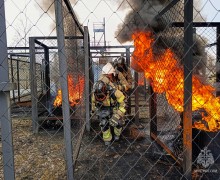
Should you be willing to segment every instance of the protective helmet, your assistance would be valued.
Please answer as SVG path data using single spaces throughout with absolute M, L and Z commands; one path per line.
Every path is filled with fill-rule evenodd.
M 117 67 L 119 65 L 124 65 L 125 63 L 125 58 L 122 56 L 119 57 L 115 59 L 114 59 L 112 63 L 114 67 Z
M 117 71 L 123 72 L 127 72 L 127 67 L 125 63 L 125 58 L 122 56 L 118 57 L 117 59 L 113 60 L 113 65 L 116 70 L 117 68 Z
M 93 89 L 95 98 L 97 101 L 104 101 L 106 99 L 108 91 L 107 93 L 107 87 L 106 83 L 102 82 L 104 81 L 98 80 L 100 81 L 97 81 L 94 85 Z
M 111 63 L 107 63 L 102 69 L 102 74 L 114 74 L 115 76 L 116 72 L 115 69 Z
M 122 56 L 120 56 L 117 60 L 118 64 L 125 64 L 125 58 Z

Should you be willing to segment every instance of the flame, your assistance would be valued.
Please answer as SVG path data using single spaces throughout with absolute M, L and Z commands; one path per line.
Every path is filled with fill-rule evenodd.
M 79 104 L 83 94 L 84 88 L 84 79 L 83 77 L 79 77 L 78 83 L 75 86 L 74 83 L 73 76 L 69 74 L 68 77 L 68 84 L 69 98 L 70 107 L 71 105 L 72 107 L 78 104 Z M 61 89 L 59 90 L 58 91 L 57 95 L 53 104 L 56 107 L 61 106 L 62 102 L 62 93 Z
M 139 76 L 138 82 L 138 86 L 144 86 L 145 84 L 144 80 L 145 82 L 145 78 L 146 77 L 142 76 L 140 78 Z
M 154 92 L 159 93 L 165 93 L 168 103 L 172 105 L 174 109 L 180 112 L 183 112 L 184 96 L 184 80 L 183 67 L 179 65 L 176 57 L 174 53 L 169 48 L 165 49 L 163 53 L 157 54 L 153 53 L 153 46 L 154 40 L 152 34 L 149 32 L 135 32 L 132 36 L 134 43 L 135 48 L 132 56 L 132 60 L 134 64 L 144 71 L 146 78 L 151 79 Z M 220 129 L 220 97 L 215 97 L 213 94 L 215 90 L 211 85 L 207 85 L 201 82 L 198 76 L 193 75 L 192 80 L 192 111 L 203 109 L 208 113 L 206 114 L 202 114 L 203 120 L 206 121 L 208 126 L 205 126 L 200 120 L 195 123 L 192 127 L 207 131 L 216 131 Z

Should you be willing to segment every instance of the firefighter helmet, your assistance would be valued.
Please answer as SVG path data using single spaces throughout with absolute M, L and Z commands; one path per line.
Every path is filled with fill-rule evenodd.
M 104 82 L 100 80 L 98 81 L 94 84 L 94 88 L 93 88 L 95 99 L 98 101 L 104 101 L 106 99 L 107 95 L 108 92 L 106 83 L 104 83 Z
M 120 56 L 117 60 L 118 64 L 125 64 L 125 58 L 122 56 Z
M 107 63 L 102 69 L 102 74 L 114 74 L 115 76 L 116 72 L 115 69 L 111 63 Z
M 114 60 L 113 59 L 113 64 L 114 68 L 121 72 L 122 72 L 126 71 L 127 73 L 127 67 L 125 63 L 125 58 L 122 56 L 119 57 Z
M 115 67 L 119 65 L 124 65 L 125 63 L 125 58 L 122 56 L 119 57 L 113 60 L 113 66 Z

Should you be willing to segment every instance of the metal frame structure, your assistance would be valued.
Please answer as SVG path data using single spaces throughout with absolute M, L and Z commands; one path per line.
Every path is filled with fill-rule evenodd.
M 11 180 L 15 179 L 14 168 L 14 154 L 13 150 L 12 133 L 12 124 L 11 120 L 10 103 L 10 90 L 16 89 L 16 85 L 14 83 L 10 83 L 9 80 L 8 63 L 7 48 L 6 31 L 5 14 L 4 1 L 0 1 L 0 34 L 1 34 L 0 39 L 0 55 L 1 53 L 0 60 L 0 70 L 1 74 L 0 79 L 0 101 L 2 105 L 0 109 L 0 119 L 2 143 L 3 163 L 4 175 L 5 179 L 11 179 Z
M 36 134 L 37 133 L 39 128 L 37 124 L 38 124 L 38 114 L 37 99 L 33 97 L 37 97 L 36 80 L 36 68 L 35 66 L 36 62 L 35 55 L 39 52 L 36 52 L 34 51 L 39 49 L 42 50 L 45 50 L 41 53 L 44 54 L 45 64 L 45 81 L 44 86 L 45 84 L 46 92 L 45 96 L 47 100 L 48 101 L 49 101 L 50 97 L 50 76 L 49 57 L 49 52 L 51 49 L 58 50 L 58 55 L 59 53 L 59 48 L 54 46 L 50 47 L 40 41 L 43 40 L 57 40 L 57 37 L 55 36 L 50 36 L 46 37 L 30 37 L 30 47 L 29 45 L 30 53 L 30 60 L 31 80 L 30 78 L 31 83 L 31 87 L 32 107 L 32 114 L 33 130 Z M 83 39 L 83 36 L 71 36 L 73 37 L 68 36 L 64 38 L 67 39 L 75 39 L 75 40 L 79 39 Z M 43 47 L 35 47 L 35 43 L 36 44 Z M 48 102 L 46 103 L 46 107 L 48 110 Z
M 16 53 L 12 52 L 8 52 L 11 68 L 10 70 L 11 72 L 11 82 L 13 83 L 15 82 L 14 75 L 13 61 L 16 61 L 16 69 L 17 75 L 16 73 L 17 81 L 17 97 L 15 97 L 15 92 L 14 92 L 15 90 L 12 91 L 13 95 L 12 93 L 12 100 L 15 104 L 16 102 L 19 103 L 21 102 L 21 98 L 25 96 L 21 96 L 20 87 L 20 75 L 19 64 L 20 62 L 30 64 L 30 62 L 29 61 L 25 61 L 13 58 L 16 57 L 24 57 L 29 58 L 30 56 L 29 57 L 29 52 L 24 53 L 18 52 Z M 18 50 L 25 50 L 22 48 L 20 49 Z M 43 78 L 44 77 L 41 77 L 41 81 Z M 40 65 L 42 64 L 38 63 L 36 63 Z M 8 49 L 10 49 L 9 47 Z M 17 98 L 17 102 L 16 100 Z
M 150 106 L 151 122 L 151 134 L 154 139 L 167 151 L 171 154 L 171 156 L 181 164 L 181 163 L 178 159 L 166 145 L 157 138 L 157 133 L 158 135 L 157 128 L 157 119 L 156 114 L 157 112 L 156 95 L 153 91 L 151 86 L 151 91 L 150 93 L 151 97 Z M 216 50 L 217 58 L 216 60 L 217 66 L 220 61 L 220 23 L 206 22 L 193 22 L 193 27 L 215 27 L 217 30 L 216 36 L 217 38 L 216 42 L 209 45 L 209 47 L 217 45 L 215 46 L 217 46 Z M 184 23 L 176 22 L 171 25 L 174 27 L 184 27 Z M 218 70 L 216 73 L 216 82 L 219 83 L 220 81 L 220 73 Z M 219 89 L 217 86 L 216 92 L 216 96 L 219 96 Z
M 55 2 L 55 6 L 56 24 L 57 34 L 58 40 L 57 38 L 58 46 L 59 64 L 59 68 L 61 76 L 60 78 L 62 94 L 62 104 L 63 120 L 65 144 L 66 156 L 67 174 L 67 178 L 68 180 L 73 179 L 74 169 L 74 167 L 72 155 L 73 150 L 71 138 L 71 131 L 69 127 L 71 127 L 70 117 L 70 113 L 69 111 L 70 107 L 69 103 L 65 103 L 65 102 L 69 102 L 68 91 L 68 84 L 66 80 L 67 78 L 67 60 L 65 50 L 65 45 L 64 41 L 65 39 L 64 32 L 63 19 L 62 4 L 62 0 L 56 0 Z
M 46 108 L 48 108 L 48 102 L 50 98 L 50 76 L 49 57 L 49 50 L 51 49 L 55 49 L 58 47 L 49 47 L 40 41 L 40 40 L 51 39 L 56 39 L 56 37 L 30 37 L 29 40 L 30 44 L 29 42 L 30 63 L 30 76 L 31 92 L 32 112 L 32 122 L 34 134 L 38 132 L 39 125 L 38 127 L 38 102 L 36 98 L 37 96 L 37 91 L 36 72 L 36 60 L 35 55 L 38 53 L 34 51 L 37 49 L 43 50 L 44 51 L 40 54 L 44 54 L 45 66 L 45 84 L 44 82 L 46 93 L 46 100 L 47 100 L 46 104 Z M 36 49 L 35 44 L 37 44 L 43 48 L 37 48 Z
M 91 71 L 88 71 L 91 62 L 90 58 L 102 56 L 93 56 L 93 52 L 89 50 L 99 50 L 115 48 L 125 48 L 126 56 L 126 62 L 130 65 L 130 53 L 131 55 L 130 46 L 112 46 L 90 47 L 90 43 L 88 27 L 81 27 L 73 11 L 69 0 L 55 0 L 56 27 L 57 33 L 57 37 L 30 37 L 29 42 L 31 82 L 32 118 L 33 132 L 37 133 L 39 128 L 38 123 L 38 105 L 36 83 L 36 49 L 40 48 L 34 46 L 38 44 L 44 52 L 45 64 L 45 74 L 46 96 L 48 100 L 50 97 L 50 83 L 49 50 L 52 49 L 58 49 L 59 61 L 60 81 L 62 92 L 62 106 L 63 118 L 66 158 L 67 179 L 74 179 L 74 168 L 79 151 L 82 138 L 85 127 L 88 132 L 90 129 L 90 113 Z M 174 23 L 173 26 L 180 27 L 184 27 L 184 95 L 183 129 L 183 136 L 184 152 L 183 161 L 179 161 L 168 147 L 158 139 L 157 122 L 156 111 L 157 113 L 156 95 L 150 86 L 150 115 L 151 121 L 150 123 L 151 137 L 158 143 L 179 163 L 183 165 L 184 175 L 187 179 L 191 179 L 192 173 L 192 63 L 193 27 L 204 27 L 204 23 L 193 23 L 193 1 L 185 0 L 184 3 L 184 24 Z M 65 49 L 65 38 L 79 39 L 83 39 L 85 67 L 85 107 L 86 111 L 85 124 L 83 125 L 79 139 L 75 148 L 73 148 L 72 143 L 70 124 L 71 119 L 69 111 L 70 107 L 68 103 L 69 99 L 68 95 L 67 68 L 67 61 Z M 5 179 L 15 179 L 14 174 L 14 160 L 10 111 L 9 98 L 9 91 L 15 89 L 15 83 L 9 83 L 8 70 L 7 49 L 4 3 L 4 1 L 0 3 L 0 13 L 2 18 L 0 18 L 0 50 L 1 54 L 0 61 L 0 71 L 3 72 L 0 78 L 0 100 L 3 105 L 0 109 L 0 114 L 3 148 L 3 159 Z M 62 10 L 63 2 L 64 2 L 83 36 L 65 37 L 64 33 L 63 14 Z M 138 74 L 136 71 L 135 76 L 135 123 L 139 124 L 139 111 L 137 81 L 138 83 Z M 220 63 L 220 23 L 206 23 L 207 26 L 217 27 L 217 63 Z M 49 47 L 40 41 L 43 39 L 54 39 L 58 41 L 58 47 Z M 176 4 L 180 0 L 174 0 L 164 9 L 158 14 L 157 18 Z M 217 82 L 220 82 L 220 72 L 216 72 Z M 16 54 L 10 53 L 11 58 Z M 111 54 L 113 52 L 104 52 L 107 54 Z M 218 91 L 217 96 L 220 96 L 220 91 Z M 73 157 L 73 149 L 76 151 Z M 105 56 L 108 57 L 118 57 L 117 56 Z
M 175 154 L 170 150 L 168 146 L 161 141 L 158 136 L 159 132 L 157 130 L 157 105 L 156 101 L 157 97 L 156 93 L 154 93 L 152 87 L 150 87 L 150 116 L 151 120 L 150 125 L 150 134 L 153 139 L 162 147 L 183 167 L 184 175 L 187 179 L 191 179 L 192 177 L 192 118 L 192 67 L 193 69 L 191 58 L 192 60 L 193 34 L 193 27 L 216 27 L 217 31 L 216 35 L 217 39 L 215 43 L 210 44 L 209 47 L 216 45 L 217 47 L 217 58 L 216 62 L 218 67 L 220 60 L 220 23 L 210 22 L 193 22 L 193 1 L 189 1 L 185 0 L 184 3 L 184 23 L 178 22 L 172 23 L 172 27 L 184 27 L 184 55 L 185 53 L 184 60 L 184 101 L 183 124 L 183 143 L 184 147 L 183 152 L 183 160 L 182 160 L 175 156 Z M 218 87 L 219 87 L 220 77 L 220 73 L 218 70 L 216 73 L 216 80 Z M 173 1 L 170 6 L 166 6 L 169 8 L 176 4 L 177 1 Z M 219 88 L 218 89 L 217 87 L 216 96 L 219 96 L 220 94 Z M 163 13 L 167 11 L 167 10 L 163 10 Z

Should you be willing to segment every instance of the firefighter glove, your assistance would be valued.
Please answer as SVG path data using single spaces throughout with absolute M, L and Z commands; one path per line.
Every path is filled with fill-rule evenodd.
M 120 85 L 118 86 L 120 91 L 125 91 L 125 86 L 124 85 Z

